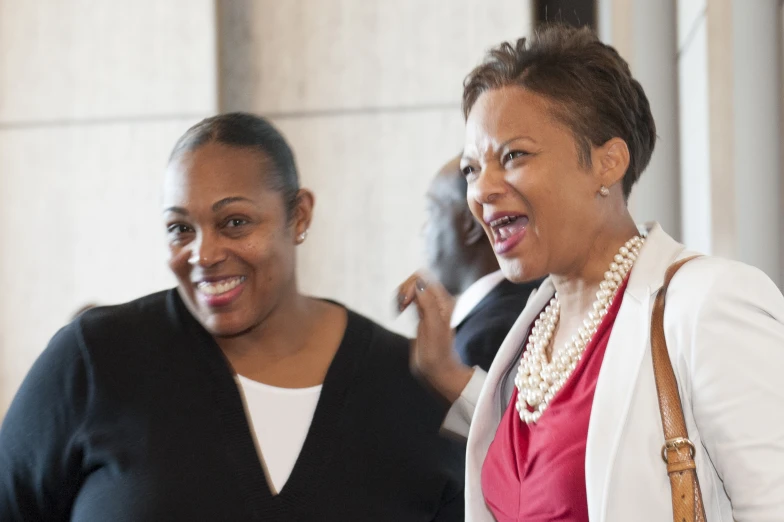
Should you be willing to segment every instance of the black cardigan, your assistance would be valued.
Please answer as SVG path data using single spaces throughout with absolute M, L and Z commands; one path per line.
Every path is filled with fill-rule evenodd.
M 272 496 L 257 453 L 239 391 L 229 366 L 215 342 L 185 308 L 176 291 L 169 290 L 122 305 L 91 310 L 57 333 L 23 382 L 0 429 L 0 521 L 25 520 L 94 522 L 189 521 L 463 521 L 464 445 L 438 435 L 446 409 L 409 374 L 407 340 L 350 311 L 345 336 L 328 371 L 310 429 L 294 469 L 280 495 Z

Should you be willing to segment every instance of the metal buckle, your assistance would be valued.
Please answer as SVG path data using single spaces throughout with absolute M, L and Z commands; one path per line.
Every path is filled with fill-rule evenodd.
M 696 448 L 692 441 L 687 438 L 679 437 L 667 440 L 666 441 L 662 448 L 661 452 L 662 460 L 666 463 L 668 463 L 667 452 L 671 450 L 676 450 L 681 447 L 688 446 L 690 451 L 690 458 L 693 459 L 696 453 Z

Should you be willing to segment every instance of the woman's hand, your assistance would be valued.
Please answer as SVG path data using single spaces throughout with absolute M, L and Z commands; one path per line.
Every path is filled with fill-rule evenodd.
M 414 273 L 398 289 L 398 308 L 401 313 L 413 303 L 417 309 L 419 320 L 416 339 L 412 341 L 412 348 L 410 361 L 413 372 L 422 376 L 444 397 L 451 403 L 459 397 L 475 370 L 461 363 L 453 349 L 453 332 L 450 326 L 451 313 L 454 307 L 454 299 L 441 284 L 435 281 L 427 281 L 422 273 Z

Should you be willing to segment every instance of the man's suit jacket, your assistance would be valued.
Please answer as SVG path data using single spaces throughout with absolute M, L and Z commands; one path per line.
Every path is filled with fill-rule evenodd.
M 484 371 L 488 370 L 499 348 L 525 306 L 532 291 L 537 288 L 540 282 L 520 284 L 515 284 L 507 280 L 502 280 L 489 294 L 484 297 L 455 329 L 454 347 L 464 363 L 470 366 L 480 366 Z

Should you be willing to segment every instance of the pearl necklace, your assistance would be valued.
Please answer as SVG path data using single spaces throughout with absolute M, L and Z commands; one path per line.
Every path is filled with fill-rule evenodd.
M 608 311 L 620 285 L 632 267 L 644 242 L 644 238 L 636 235 L 620 248 L 605 274 L 591 311 L 580 328 L 559 354 L 554 354 L 551 362 L 547 361 L 546 351 L 559 320 L 560 308 L 557 292 L 534 323 L 525 351 L 520 363 L 515 381 L 518 392 L 516 407 L 522 421 L 528 424 L 537 422 L 557 392 L 562 388 L 577 366 L 586 348 Z

